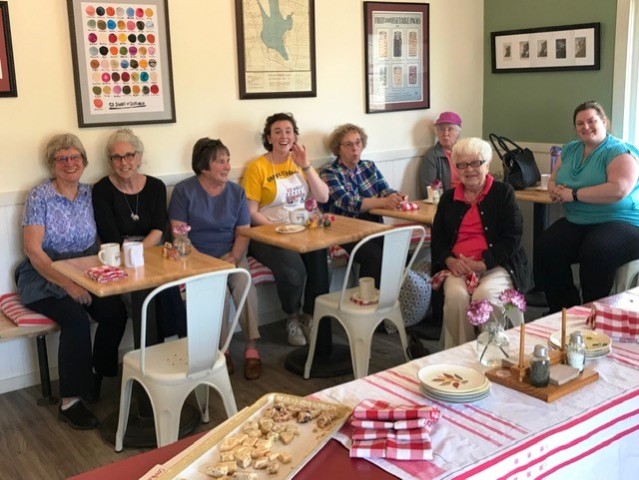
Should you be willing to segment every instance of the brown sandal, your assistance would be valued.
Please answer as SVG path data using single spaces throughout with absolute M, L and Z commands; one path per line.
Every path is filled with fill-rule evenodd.
M 245 378 L 249 380 L 253 380 L 259 378 L 262 373 L 262 363 L 260 358 L 245 358 L 245 365 L 244 374 Z

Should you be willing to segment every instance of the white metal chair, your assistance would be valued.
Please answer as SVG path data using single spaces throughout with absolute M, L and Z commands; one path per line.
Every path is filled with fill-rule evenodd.
M 310 333 L 310 345 L 303 378 L 309 378 L 316 345 L 318 327 L 320 318 L 328 316 L 336 318 L 346 331 L 349 341 L 354 374 L 357 379 L 367 375 L 370 356 L 372 338 L 376 328 L 384 319 L 390 320 L 397 328 L 406 359 L 408 362 L 407 350 L 408 344 L 403 320 L 398 299 L 400 288 L 408 270 L 412 264 L 424 241 L 425 229 L 421 226 L 407 226 L 368 236 L 357 244 L 350 255 L 344 282 L 340 291 L 318 296 L 315 301 L 314 316 Z M 362 306 L 350 301 L 351 296 L 358 288 L 347 288 L 355 255 L 364 243 L 380 237 L 384 237 L 384 248 L 382 260 L 381 277 L 378 304 Z M 419 242 L 406 267 L 404 267 L 410 245 L 412 233 L 416 230 L 420 232 Z
M 623 265 L 616 270 L 613 286 L 611 294 L 615 294 L 623 292 L 632 288 L 639 284 L 639 260 L 634 260 Z
M 118 427 L 115 442 L 115 451 L 121 451 L 128 420 L 133 381 L 138 381 L 148 394 L 153 408 L 158 448 L 178 440 L 180 416 L 183 404 L 190 392 L 194 390 L 202 421 L 208 423 L 209 386 L 215 388 L 221 395 L 227 417 L 238 413 L 223 352 L 227 350 L 236 327 L 250 287 L 250 274 L 244 269 L 235 268 L 193 276 L 159 286 L 148 295 L 142 307 L 140 348 L 124 355 Z M 147 306 L 158 293 L 181 284 L 186 284 L 187 337 L 166 343 L 146 347 Z M 227 287 L 228 275 L 246 275 L 248 284 L 242 296 L 226 338 L 220 347 L 220 340 Z

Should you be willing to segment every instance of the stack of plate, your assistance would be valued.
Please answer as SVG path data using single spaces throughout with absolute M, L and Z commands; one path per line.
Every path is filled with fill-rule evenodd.
M 433 399 L 451 403 L 471 403 L 487 397 L 490 393 L 490 383 L 483 373 L 477 370 L 471 368 L 458 365 L 441 364 L 439 365 L 432 365 L 423 367 L 419 370 L 417 375 L 420 382 L 420 388 L 423 394 Z
M 604 334 L 587 328 L 577 328 L 566 331 L 566 342 L 569 343 L 570 335 L 573 331 L 580 331 L 582 334 L 586 348 L 586 359 L 594 359 L 603 357 L 611 353 L 611 338 Z M 552 334 L 549 338 L 549 344 L 552 348 L 557 349 L 561 347 L 561 330 Z

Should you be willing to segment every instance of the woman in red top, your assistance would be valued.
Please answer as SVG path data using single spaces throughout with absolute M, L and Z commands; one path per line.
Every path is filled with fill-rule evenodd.
M 434 301 L 433 311 L 435 318 L 443 312 L 445 348 L 449 348 L 475 339 L 474 327 L 466 320 L 466 308 L 471 301 L 483 299 L 496 302 L 500 293 L 507 288 L 526 289 L 529 278 L 527 259 L 521 243 L 523 220 L 511 186 L 497 181 L 488 173 L 492 152 L 489 143 L 477 138 L 462 139 L 453 147 L 452 156 L 460 184 L 453 189 L 446 191 L 440 201 L 432 228 L 432 250 L 433 274 L 446 270 L 448 274 L 443 283 L 444 300 Z M 478 283 L 474 291 L 466 284 L 475 274 Z

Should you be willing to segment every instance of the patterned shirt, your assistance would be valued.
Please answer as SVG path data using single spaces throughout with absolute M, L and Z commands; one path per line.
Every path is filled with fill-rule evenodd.
M 44 227 L 43 250 L 54 257 L 60 254 L 64 256 L 79 252 L 83 252 L 95 244 L 97 235 L 91 196 L 91 186 L 86 184 L 79 184 L 77 197 L 72 201 L 57 192 L 51 181 L 35 187 L 29 192 L 25 204 L 22 226 L 39 225 Z
M 329 166 L 323 169 L 320 175 L 322 179 L 329 187 L 329 201 L 325 204 L 320 204 L 323 210 L 332 213 L 356 218 L 360 213 L 363 199 L 376 197 L 383 198 L 397 191 L 391 189 L 381 173 L 372 161 L 360 160 L 352 170 L 340 162 L 339 157 Z

